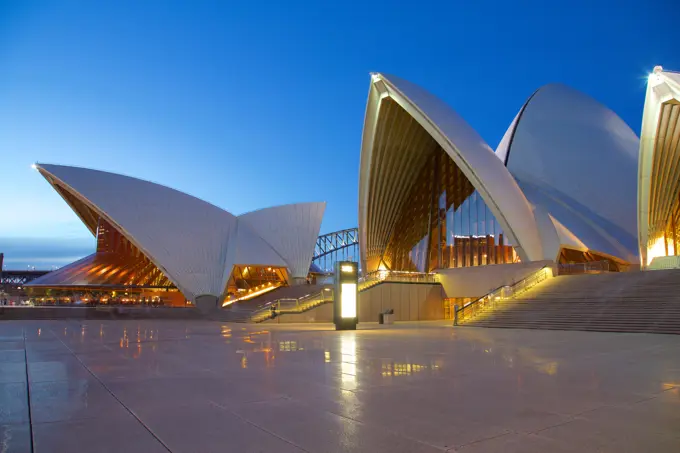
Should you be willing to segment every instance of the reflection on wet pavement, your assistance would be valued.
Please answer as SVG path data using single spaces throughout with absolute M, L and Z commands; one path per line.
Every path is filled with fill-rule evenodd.
M 337 332 L 327 325 L 249 325 L 194 321 L 13 321 L 0 323 L 0 453 L 32 451 L 43 452 L 104 451 L 174 452 L 249 451 L 293 452 L 580 451 L 680 451 L 680 340 L 679 336 L 453 328 L 443 323 L 399 324 L 393 326 L 361 325 L 361 330 Z

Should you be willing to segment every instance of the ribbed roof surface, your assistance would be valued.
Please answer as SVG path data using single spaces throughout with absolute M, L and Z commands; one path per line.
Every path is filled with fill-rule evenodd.
M 638 256 L 635 238 L 637 229 L 635 206 L 639 140 L 629 126 L 608 108 L 583 93 L 561 84 L 551 84 L 538 89 L 523 106 L 503 138 L 496 152 L 499 159 L 507 162 L 507 166 L 532 205 L 541 205 L 555 219 L 591 250 L 602 252 L 634 263 Z

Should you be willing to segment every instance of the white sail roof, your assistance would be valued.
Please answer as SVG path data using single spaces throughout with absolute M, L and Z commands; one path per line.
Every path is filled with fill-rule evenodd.
M 404 188 L 414 177 L 406 172 L 414 168 L 418 157 L 407 151 L 413 147 L 404 146 L 399 155 L 381 156 L 373 148 L 378 139 L 375 135 L 381 112 L 382 100 L 388 97 L 397 102 L 410 116 L 414 118 L 451 158 L 479 193 L 484 201 L 510 238 L 522 260 L 531 261 L 544 259 L 539 233 L 531 207 L 513 178 L 488 145 L 466 121 L 444 102 L 415 84 L 391 75 L 373 74 L 367 105 L 362 144 L 360 172 L 359 229 L 362 260 L 366 269 L 368 249 L 385 247 L 386 235 L 381 239 L 377 235 L 383 231 L 389 231 L 389 226 L 379 225 L 375 222 L 389 223 L 394 215 L 393 211 L 405 201 L 397 199 L 405 196 Z M 375 166 L 384 166 L 393 170 L 393 174 L 386 177 L 379 188 L 376 181 L 370 181 Z M 368 206 L 375 197 L 380 198 L 372 208 Z M 369 211 L 377 208 L 381 211 L 378 220 L 378 213 Z M 371 214 L 375 220 L 369 226 Z
M 642 121 L 638 181 L 638 237 L 642 266 L 648 266 L 655 257 L 680 254 L 676 248 L 677 237 L 670 234 L 667 242 L 664 234 L 668 228 L 668 223 L 673 214 L 680 191 L 680 155 L 680 76 L 680 72 L 667 71 L 658 65 L 649 76 Z
M 590 249 L 632 262 L 637 261 L 635 198 L 639 140 L 633 131 L 612 111 L 587 95 L 562 84 L 550 84 L 539 89 L 528 99 L 512 122 L 496 151 L 497 156 L 507 167 L 532 205 L 540 205 L 564 228 Z
M 278 252 L 285 261 L 292 274 L 292 278 L 305 278 L 308 274 L 326 205 L 325 202 L 310 202 L 284 205 L 261 209 L 240 215 L 238 218 L 240 222 L 244 222 L 255 231 L 274 249 Z

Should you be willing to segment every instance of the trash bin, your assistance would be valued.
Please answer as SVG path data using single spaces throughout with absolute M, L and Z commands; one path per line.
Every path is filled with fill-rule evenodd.
M 394 310 L 392 309 L 387 309 L 380 313 L 379 314 L 379 324 L 393 324 Z

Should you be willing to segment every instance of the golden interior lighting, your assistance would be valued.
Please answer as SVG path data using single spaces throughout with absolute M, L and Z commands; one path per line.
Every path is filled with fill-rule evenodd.
M 366 248 L 368 272 L 380 270 L 427 272 L 441 268 L 456 268 L 519 262 L 519 257 L 502 228 L 476 189 L 453 160 L 427 131 L 392 98 L 381 100 L 381 111 L 376 128 L 375 160 L 389 155 L 398 160 L 404 160 L 415 151 L 420 158 L 409 165 L 396 166 L 373 165 L 371 178 L 379 186 L 387 185 L 397 177 L 404 182 L 397 188 L 369 193 Z M 371 216 L 372 211 L 383 214 Z M 389 204 L 384 198 L 389 193 Z M 395 174 L 398 168 L 403 173 Z

